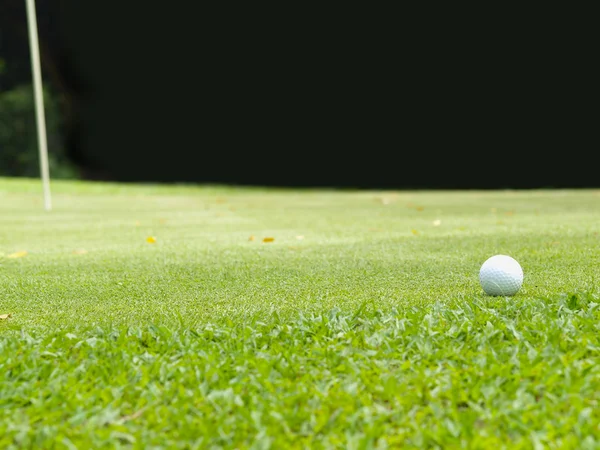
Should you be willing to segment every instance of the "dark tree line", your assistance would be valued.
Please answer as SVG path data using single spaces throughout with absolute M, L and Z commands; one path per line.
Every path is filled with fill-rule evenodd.
M 204 11 L 198 2 L 138 6 L 121 1 L 37 0 L 40 43 L 55 175 L 130 181 L 180 181 L 277 185 L 415 188 L 490 188 L 583 187 L 600 185 L 594 164 L 587 163 L 597 147 L 593 119 L 576 101 L 586 98 L 585 75 L 593 72 L 577 66 L 588 59 L 571 56 L 578 47 L 552 42 L 552 29 L 544 34 L 543 42 L 504 32 L 497 40 L 480 32 L 460 40 L 458 31 L 437 35 L 428 29 L 412 31 L 398 26 L 386 30 L 382 15 L 375 22 L 348 21 L 316 11 L 264 14 L 257 8 Z M 37 173 L 25 0 L 1 0 L 0 5 L 0 175 L 31 175 Z
M 39 171 L 30 50 L 25 0 L 3 0 L 0 4 L 0 176 L 37 176 Z M 60 2 L 48 0 L 38 0 L 36 4 L 40 54 L 43 78 L 48 144 L 52 177 L 76 177 L 79 173 L 67 156 L 66 145 L 69 126 L 73 119 L 73 97 L 72 80 L 68 80 L 64 66 L 66 59 L 63 51 L 64 47 L 60 33 Z

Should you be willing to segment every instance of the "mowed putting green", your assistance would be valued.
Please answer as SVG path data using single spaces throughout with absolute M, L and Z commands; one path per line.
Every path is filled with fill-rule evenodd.
M 372 448 L 417 447 L 530 448 L 534 445 L 576 449 L 597 446 L 600 392 L 600 302 L 597 289 L 600 249 L 600 190 L 466 191 L 354 191 L 139 185 L 56 181 L 52 184 L 54 211 L 44 212 L 39 180 L 0 179 L 0 410 L 0 446 L 51 448 L 153 448 Z M 525 275 L 522 289 L 513 297 L 485 297 L 477 279 L 480 265 L 493 254 L 509 254 L 522 265 Z

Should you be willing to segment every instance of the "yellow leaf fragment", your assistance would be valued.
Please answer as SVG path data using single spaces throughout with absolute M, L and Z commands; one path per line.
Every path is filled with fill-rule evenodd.
M 151 244 L 157 243 L 155 242 L 157 241 L 156 237 L 152 236 L 150 236 L 146 238 L 146 242 L 147 242 Z
M 424 207 L 422 206 L 417 206 L 415 209 L 418 211 L 423 211 L 424 209 Z
M 3 314 L 1 315 L 0 316 L 0 320 L 4 320 L 8 319 L 13 315 L 9 314 Z
M 88 253 L 88 251 L 84 249 L 77 249 L 73 251 L 73 254 L 75 254 L 79 255 Z
M 413 235 L 417 235 L 419 234 L 418 230 L 414 229 L 411 230 L 411 231 Z
M 255 236 L 253 235 L 251 235 L 248 240 L 250 241 L 254 241 L 255 240 Z
M 440 226 L 441 224 L 441 220 L 439 219 L 437 219 L 433 221 L 433 226 Z
M 264 237 L 263 239 L 263 243 L 269 243 L 274 241 L 276 239 L 273 237 Z
M 24 257 L 28 255 L 28 252 L 26 251 L 20 251 L 7 255 L 7 258 L 19 258 Z

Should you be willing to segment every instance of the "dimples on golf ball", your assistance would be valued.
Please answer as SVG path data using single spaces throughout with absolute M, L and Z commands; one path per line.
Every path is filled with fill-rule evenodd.
M 512 296 L 521 288 L 523 281 L 523 272 L 521 267 L 517 261 L 511 257 L 506 255 L 495 255 L 486 260 L 481 267 L 479 274 L 480 283 L 486 294 L 494 296 Z

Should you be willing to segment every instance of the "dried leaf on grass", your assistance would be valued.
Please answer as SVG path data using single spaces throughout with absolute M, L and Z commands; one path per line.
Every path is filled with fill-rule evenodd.
M 24 257 L 28 255 L 28 252 L 26 251 L 20 251 L 7 255 L 7 258 L 19 258 Z
M 396 201 L 398 196 L 397 194 L 389 194 L 380 197 L 376 197 L 376 200 L 384 205 L 388 205 Z
M 269 243 L 274 241 L 276 239 L 273 237 L 264 237 L 262 241 L 264 242 L 262 243 Z
M 125 422 L 137 419 L 142 416 L 142 415 L 147 409 L 148 408 L 144 407 L 139 410 L 135 412 L 132 414 L 124 416 L 120 419 L 124 422 Z
M 5 320 L 11 318 L 12 314 L 4 314 L 0 315 L 0 320 Z

